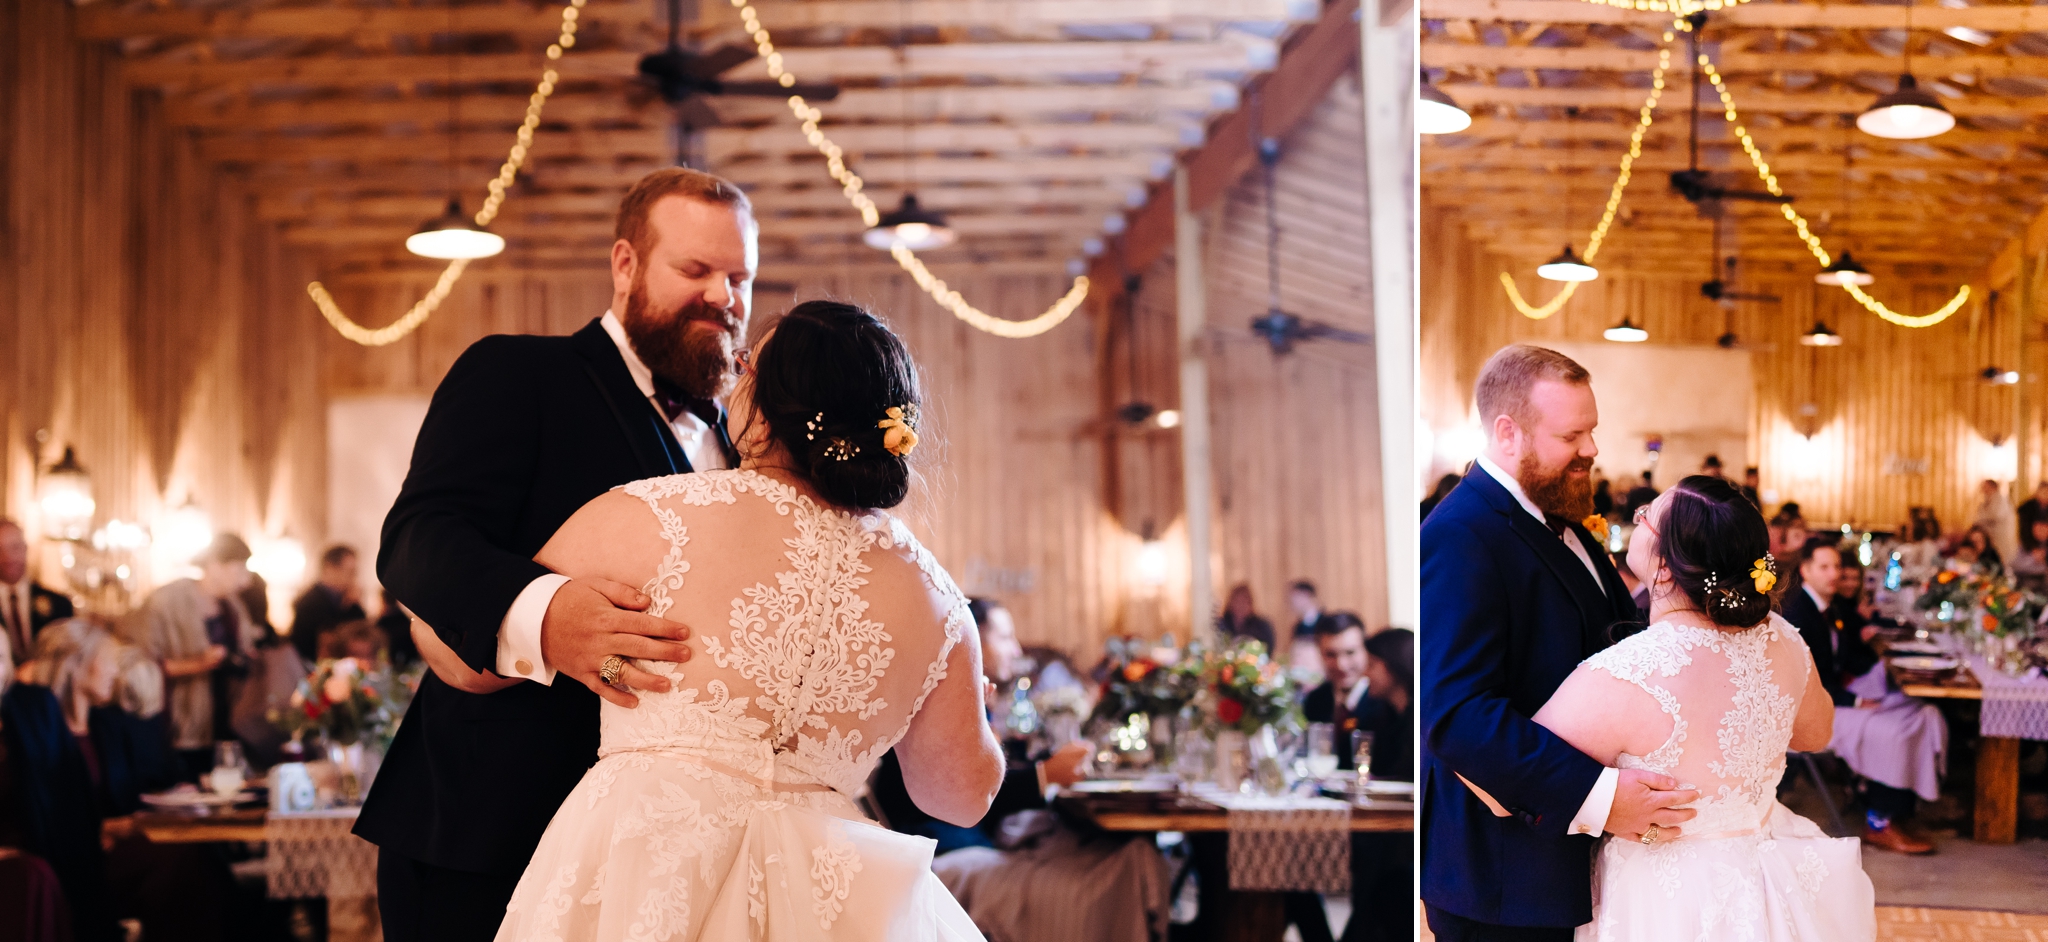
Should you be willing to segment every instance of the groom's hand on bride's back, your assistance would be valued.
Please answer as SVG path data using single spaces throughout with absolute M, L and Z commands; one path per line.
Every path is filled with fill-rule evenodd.
M 1670 776 L 1639 769 L 1624 769 L 1619 772 L 1614 797 L 1605 830 L 1627 840 L 1640 841 L 1643 833 L 1653 824 L 1660 826 L 1655 841 L 1660 844 L 1675 839 L 1681 835 L 1680 825 L 1697 815 L 1693 809 L 1675 807 L 1693 802 L 1699 798 L 1698 790 L 1680 788 L 1680 783 Z
M 618 687 L 603 683 L 600 673 L 607 656 L 670 662 L 686 662 L 692 653 L 685 643 L 691 632 L 683 624 L 644 614 L 651 601 L 645 593 L 624 584 L 597 578 L 573 579 L 555 591 L 541 624 L 541 649 L 547 664 L 560 674 L 575 678 L 606 700 L 628 709 L 636 706 L 639 700 L 625 688 L 666 693 L 671 687 L 668 679 L 628 664 L 621 674 Z

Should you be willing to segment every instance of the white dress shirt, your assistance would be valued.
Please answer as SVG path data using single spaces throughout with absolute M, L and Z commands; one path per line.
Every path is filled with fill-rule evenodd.
M 1569 833 L 1595 835 L 1603 834 L 1618 782 L 1618 768 L 1604 768 L 1569 827 Z M 1505 472 L 1483 454 L 1476 464 L 1504 487 L 1523 508 L 1547 528 L 1548 524 L 1542 512 L 1527 496 L 1519 481 Z M 1577 536 L 1577 531 L 1568 527 L 1559 538 L 1583 563 L 1596 582 L 1604 586 L 1587 548 Z
M 552 572 L 534 579 L 515 599 L 500 626 L 496 671 L 500 676 L 523 678 L 550 686 L 557 672 L 546 663 L 541 646 L 541 625 L 553 596 L 569 578 Z M 726 469 L 728 465 L 718 434 L 698 416 L 686 410 L 668 423 L 695 471 Z M 634 382 L 659 415 L 664 412 L 656 399 L 652 371 L 637 355 L 618 317 L 608 309 L 600 322 L 617 347 Z

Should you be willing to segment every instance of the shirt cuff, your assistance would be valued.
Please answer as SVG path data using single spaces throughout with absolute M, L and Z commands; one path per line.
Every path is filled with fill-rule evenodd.
M 517 596 L 502 622 L 498 637 L 496 671 L 501 677 L 526 679 L 550 686 L 557 673 L 545 661 L 542 652 L 541 637 L 542 623 L 553 596 L 569 579 L 561 574 L 550 573 L 536 578 Z
M 1569 833 L 1596 836 L 1603 834 L 1610 814 L 1618 781 L 1619 769 L 1605 767 L 1569 827 Z

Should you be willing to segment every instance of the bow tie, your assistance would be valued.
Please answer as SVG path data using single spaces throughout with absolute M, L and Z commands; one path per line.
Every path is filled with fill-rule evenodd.
M 1561 517 L 1549 514 L 1545 519 L 1545 524 L 1555 535 L 1562 537 L 1569 528 L 1570 522 Z
M 653 399 L 659 406 L 668 422 L 672 423 L 686 412 L 695 415 L 709 427 L 716 430 L 722 421 L 722 413 L 718 404 L 711 400 L 692 396 L 657 376 L 654 380 L 655 393 Z

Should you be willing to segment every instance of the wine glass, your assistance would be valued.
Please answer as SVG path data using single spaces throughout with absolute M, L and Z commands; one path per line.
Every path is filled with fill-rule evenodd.
M 1318 780 L 1325 779 L 1336 771 L 1339 761 L 1334 751 L 1335 727 L 1329 723 L 1311 723 L 1308 727 L 1307 735 L 1308 753 L 1306 762 L 1309 775 Z

